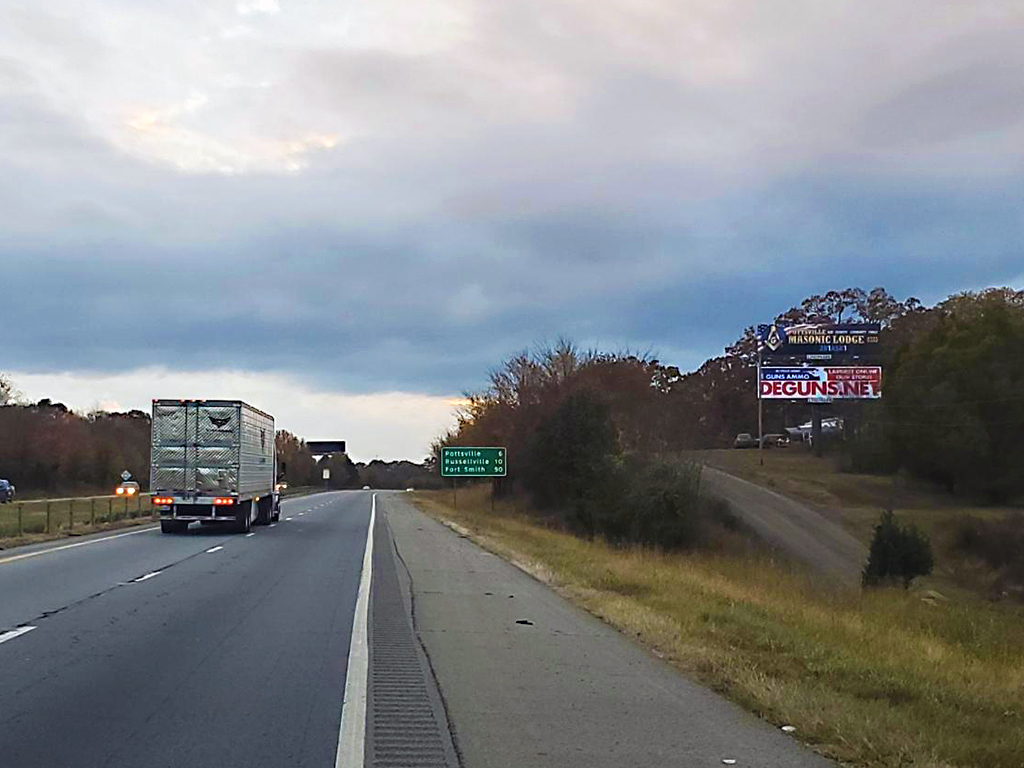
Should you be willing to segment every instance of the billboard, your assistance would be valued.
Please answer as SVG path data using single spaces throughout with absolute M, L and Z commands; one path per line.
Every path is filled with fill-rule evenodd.
M 881 398 L 882 368 L 877 366 L 845 366 L 841 367 L 761 367 L 759 395 L 762 399 L 800 399 L 812 401 L 824 401 L 844 399 L 877 399 Z
M 834 358 L 869 356 L 878 353 L 880 325 L 876 323 L 844 323 L 840 324 L 805 324 L 785 326 L 780 324 L 758 325 L 758 336 L 763 357 L 803 357 L 807 359 L 830 360 Z

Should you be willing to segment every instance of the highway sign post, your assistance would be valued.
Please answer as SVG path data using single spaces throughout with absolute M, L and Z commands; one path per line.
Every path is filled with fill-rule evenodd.
M 442 477 L 451 477 L 453 481 L 453 504 L 457 509 L 457 478 L 478 477 L 505 477 L 507 473 L 507 451 L 505 447 L 458 447 L 441 447 L 440 468 Z M 492 484 L 491 504 L 493 512 L 494 500 L 494 489 Z

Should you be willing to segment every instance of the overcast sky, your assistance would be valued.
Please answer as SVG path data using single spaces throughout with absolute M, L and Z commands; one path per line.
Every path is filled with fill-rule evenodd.
M 482 384 L 488 368 L 516 350 L 565 334 L 585 344 L 651 349 L 666 361 L 691 369 L 754 324 L 814 293 L 856 285 L 934 301 L 961 289 L 1024 283 L 1024 4 L 1014 1 L 537 0 L 299 1 L 294 0 L 0 1 L 0 366 L 28 397 L 61 399 L 75 407 L 147 408 L 151 397 L 243 397 L 278 416 L 278 425 L 312 438 L 347 438 L 354 458 L 421 458 L 433 436 L 450 424 L 453 398 Z

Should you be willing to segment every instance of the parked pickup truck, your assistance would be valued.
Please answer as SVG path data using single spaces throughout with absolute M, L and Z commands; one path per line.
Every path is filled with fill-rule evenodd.
M 233 526 L 236 531 L 248 532 L 253 524 L 267 524 L 280 518 L 279 496 L 275 486 L 277 477 L 274 418 L 238 400 L 153 400 L 150 485 L 154 508 L 159 512 L 163 533 L 184 533 L 192 520 L 205 525 L 220 524 Z

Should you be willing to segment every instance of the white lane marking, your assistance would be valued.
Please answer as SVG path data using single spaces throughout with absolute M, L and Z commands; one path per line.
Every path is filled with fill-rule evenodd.
M 290 517 L 287 517 L 283 519 L 286 521 L 290 521 L 294 518 Z
M 97 539 L 69 544 L 29 553 L 11 556 L 6 558 L 0 559 L 0 564 L 3 564 L 29 558 L 78 547 L 89 545 L 155 530 L 158 526 L 155 525 L 144 528 Z
M 277 523 L 271 523 L 269 526 L 269 528 L 271 528 L 276 527 Z
M 137 578 L 133 580 L 133 583 L 137 583 L 142 582 L 159 575 L 162 571 L 155 571 L 146 574 Z
M 206 550 L 206 553 L 213 553 L 223 549 L 224 547 L 219 545 Z
M 24 626 L 15 629 L 0 633 L 0 644 L 12 640 L 37 628 L 34 626 Z
M 255 532 L 251 532 L 245 535 L 246 538 L 252 537 L 256 535 Z
M 306 513 L 304 512 L 300 512 L 299 511 L 298 516 L 302 516 Z
M 361 768 L 364 764 L 364 745 L 365 741 L 368 674 L 368 641 L 367 637 L 368 607 L 372 568 L 373 535 L 375 519 L 376 493 L 371 501 L 371 512 L 363 560 L 360 584 L 355 608 L 348 661 L 335 768 Z

